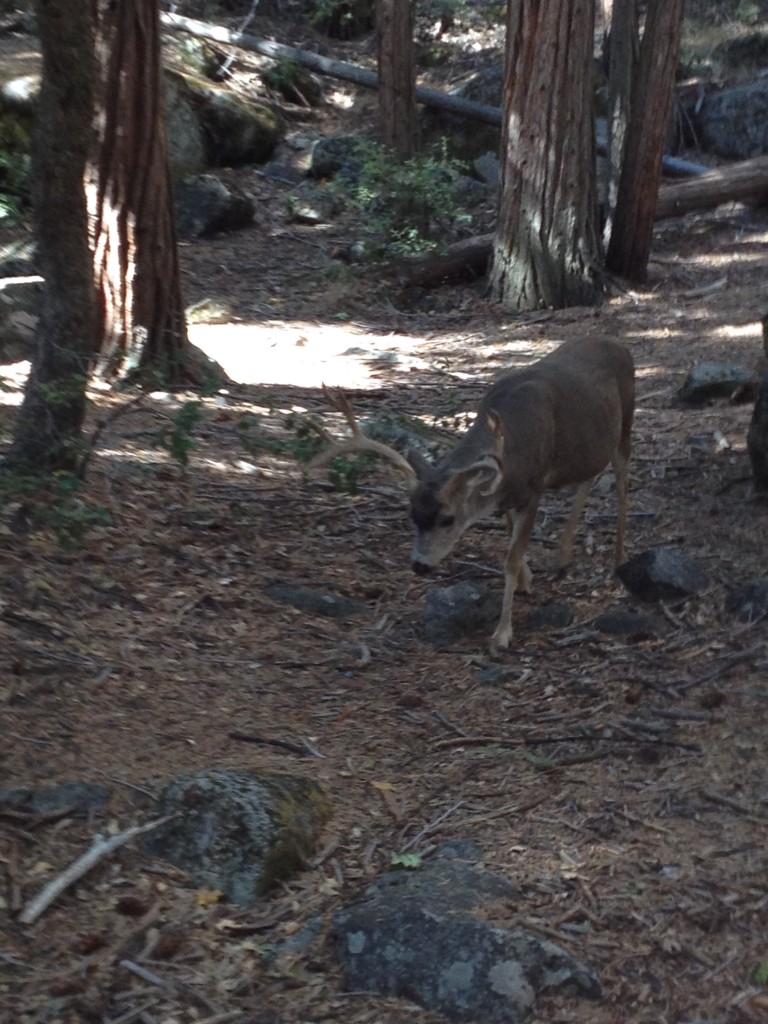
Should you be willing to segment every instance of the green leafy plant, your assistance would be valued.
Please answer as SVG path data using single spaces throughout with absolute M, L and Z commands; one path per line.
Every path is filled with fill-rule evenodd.
M 409 853 L 392 853 L 390 860 L 391 867 L 400 867 L 412 870 L 420 868 L 423 862 L 422 858 L 419 854 Z
M 58 472 L 45 476 L 13 474 L 0 477 L 0 503 L 4 506 L 16 505 L 11 514 L 15 522 L 27 530 L 50 529 L 60 547 L 70 551 L 81 545 L 87 532 L 95 527 L 109 524 L 110 518 L 106 508 L 88 506 L 81 496 L 82 481 L 77 474 L 69 472 Z
M 751 981 L 756 985 L 765 986 L 768 982 L 768 962 L 762 961 L 752 965 L 749 972 Z
M 165 449 L 174 460 L 184 469 L 188 466 L 191 454 L 197 447 L 193 435 L 202 417 L 202 404 L 196 400 L 184 403 L 174 415 L 171 428 L 166 428 L 159 433 L 156 439 L 157 446 Z
M 344 191 L 352 205 L 365 215 L 363 223 L 366 233 L 378 241 L 377 254 L 385 252 L 399 256 L 438 248 L 458 225 L 470 222 L 471 216 L 463 209 L 462 198 L 466 190 L 461 163 L 448 155 L 446 141 L 442 140 L 442 144 L 430 153 L 417 155 L 402 163 L 394 162 L 386 147 L 370 142 L 361 143 L 359 152 L 362 163 L 359 173 L 352 179 L 340 177 L 337 187 Z

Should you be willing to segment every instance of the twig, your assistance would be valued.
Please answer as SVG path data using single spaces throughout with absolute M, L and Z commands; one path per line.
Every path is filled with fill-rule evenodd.
M 248 734 L 237 731 L 232 731 L 227 734 L 229 738 L 239 742 L 251 743 L 257 745 L 267 745 L 282 749 L 301 757 L 306 757 L 308 752 L 306 749 L 299 746 L 288 741 L 263 737 L 253 734 Z
M 714 668 L 690 681 L 674 686 L 675 692 L 684 693 L 696 686 L 705 684 L 712 681 L 725 673 L 737 664 L 763 651 L 765 647 L 765 643 L 761 641 L 741 651 L 722 658 L 720 664 Z
M 756 815 L 752 809 L 741 803 L 713 791 L 701 788 L 699 792 L 701 797 L 706 800 L 719 806 L 725 807 L 743 815 L 753 822 L 765 823 L 765 817 Z
M 33 924 L 60 894 L 82 877 L 101 860 L 133 839 L 157 828 L 172 819 L 175 815 L 168 815 L 151 822 L 136 826 L 106 840 L 100 836 L 96 837 L 90 849 L 73 862 L 60 876 L 47 884 L 34 899 L 30 901 L 19 916 L 19 921 L 24 924 Z
M 589 734 L 559 735 L 548 737 L 533 736 L 514 738 L 506 738 L 495 736 L 477 736 L 455 737 L 434 741 L 433 748 L 440 749 L 468 746 L 497 746 L 505 748 L 518 748 L 568 742 L 631 742 L 674 747 L 695 752 L 701 752 L 699 744 L 688 744 L 672 740 L 664 740 L 653 737 L 635 736 L 621 729 L 621 735 L 611 735 L 604 732 Z M 616 723 L 611 728 L 622 729 Z

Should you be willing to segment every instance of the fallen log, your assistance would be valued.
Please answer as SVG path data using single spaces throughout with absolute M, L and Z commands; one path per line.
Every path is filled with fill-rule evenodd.
M 378 73 L 347 62 L 338 61 L 294 47 L 289 46 L 177 15 L 161 13 L 161 23 L 167 27 L 177 29 L 199 37 L 253 51 L 276 60 L 293 60 L 314 71 L 327 76 L 349 81 L 361 86 L 374 89 L 378 89 Z M 490 124 L 501 124 L 501 113 L 498 108 L 478 103 L 456 96 L 452 96 L 434 89 L 416 86 L 416 99 L 424 104 L 443 108 L 458 114 L 477 119 Z
M 695 210 L 712 208 L 726 202 L 752 200 L 765 202 L 768 198 L 768 155 L 754 159 L 716 168 L 701 176 L 683 182 L 662 186 L 659 191 L 656 214 L 656 220 L 679 216 Z
M 711 208 L 726 202 L 751 200 L 768 202 L 768 155 L 708 171 L 707 174 L 678 183 L 660 186 L 656 214 L 657 220 L 679 216 L 695 210 Z M 491 255 L 494 235 L 491 233 L 472 237 L 450 245 L 444 253 L 429 252 L 403 258 L 394 265 L 399 283 L 424 287 L 433 286 L 445 281 L 482 276 L 485 272 Z
M 378 89 L 379 82 L 377 73 L 350 63 L 331 59 L 311 52 L 260 38 L 249 34 L 231 31 L 225 28 L 185 17 L 161 12 L 160 18 L 163 25 L 195 36 L 252 51 L 275 60 L 293 60 L 320 74 L 352 82 L 366 88 Z M 425 105 L 443 109 L 461 116 L 475 119 L 488 124 L 501 126 L 502 117 L 500 108 L 474 102 L 463 97 L 416 85 L 416 100 Z M 708 168 L 672 157 L 664 156 L 662 171 L 672 177 L 682 177 L 706 173 Z M 598 145 L 598 153 L 605 153 L 605 146 Z

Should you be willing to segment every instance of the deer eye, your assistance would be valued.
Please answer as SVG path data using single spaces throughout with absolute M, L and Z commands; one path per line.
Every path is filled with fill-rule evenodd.
M 455 516 L 445 516 L 440 519 L 438 525 L 442 528 L 449 528 L 454 525 L 455 521 Z

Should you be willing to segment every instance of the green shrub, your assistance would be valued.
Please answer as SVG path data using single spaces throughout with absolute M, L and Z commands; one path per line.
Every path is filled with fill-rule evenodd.
M 442 247 L 458 225 L 471 221 L 471 216 L 463 209 L 462 199 L 466 191 L 466 181 L 462 175 L 462 164 L 447 155 L 446 140 L 431 153 L 417 155 L 402 163 L 395 163 L 385 146 L 369 142 L 361 143 L 360 152 L 362 163 L 359 173 L 352 180 L 340 178 L 336 187 L 343 190 L 351 204 L 364 215 L 364 231 L 374 242 L 374 254 L 405 255 Z

